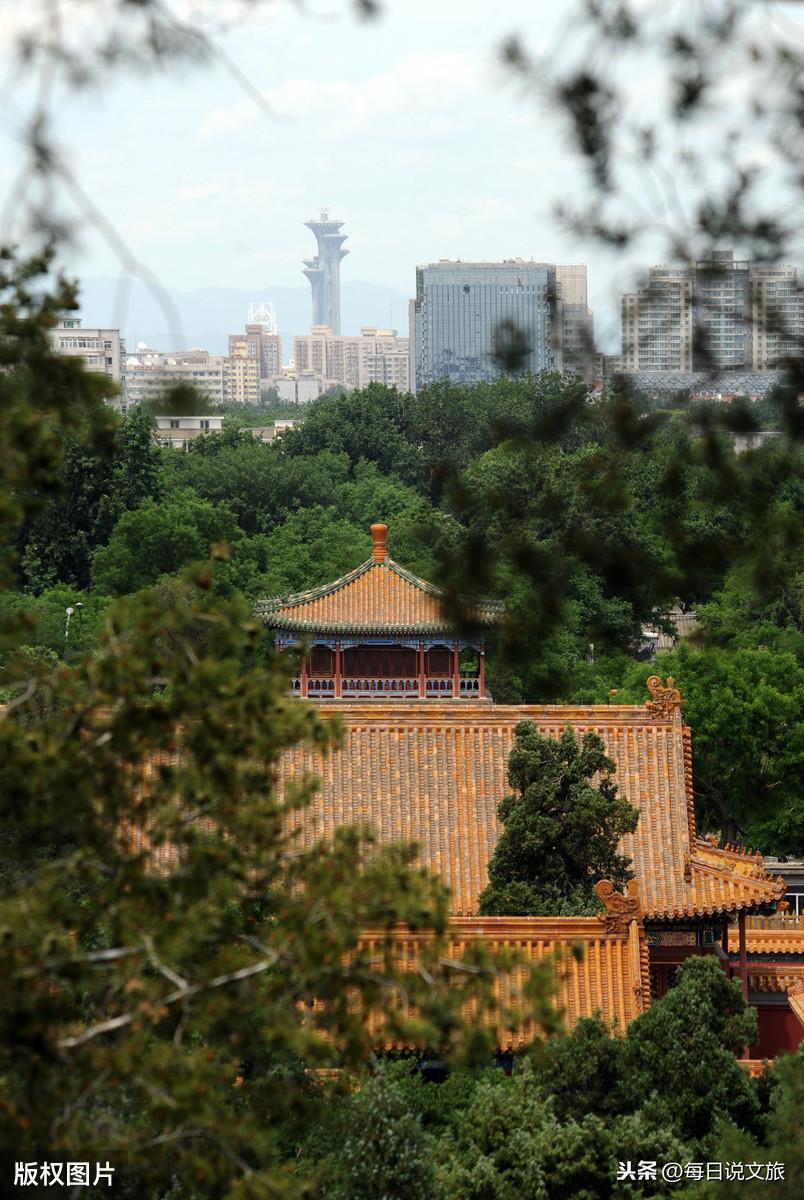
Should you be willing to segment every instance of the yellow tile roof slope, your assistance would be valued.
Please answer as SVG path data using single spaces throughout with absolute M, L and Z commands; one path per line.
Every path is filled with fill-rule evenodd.
M 502 616 L 503 606 L 498 601 L 481 601 L 460 597 L 447 598 L 443 591 L 409 572 L 387 556 L 386 545 L 387 526 L 375 524 L 372 528 L 373 550 L 371 558 L 338 580 L 297 594 L 265 599 L 256 604 L 255 612 L 270 627 L 300 633 L 359 634 L 381 636 L 424 635 L 443 635 L 454 630 L 453 615 L 467 625 L 483 628 L 496 624 Z
M 800 982 L 789 989 L 788 994 L 789 1003 L 792 1010 L 800 1022 L 804 1025 L 804 983 Z
M 417 841 L 422 862 L 441 875 L 452 891 L 454 913 L 466 916 L 477 912 L 477 897 L 487 882 L 487 864 L 499 834 L 496 809 L 507 788 L 507 760 L 518 721 L 531 719 L 543 734 L 557 737 L 567 725 L 580 735 L 590 730 L 599 733 L 616 765 L 616 778 L 622 794 L 641 811 L 636 832 L 623 840 L 622 850 L 632 858 L 645 917 L 670 919 L 713 914 L 766 905 L 783 898 L 784 884 L 763 874 L 761 857 L 719 850 L 696 836 L 692 809 L 690 740 L 677 706 L 510 706 L 470 700 L 449 702 L 419 701 L 320 704 L 322 716 L 338 713 L 348 727 L 343 748 L 324 759 L 303 746 L 290 751 L 281 768 L 286 777 L 305 770 L 321 777 L 322 789 L 301 819 L 306 844 L 344 824 L 371 824 L 383 841 Z
M 563 1010 L 568 1030 L 580 1019 L 599 1011 L 606 1022 L 616 1025 L 621 1031 L 650 1004 L 648 947 L 639 918 L 614 922 L 607 917 L 570 918 L 483 918 L 453 919 L 447 956 L 457 961 L 468 945 L 480 942 L 492 951 L 504 948 L 519 952 L 527 963 L 537 963 L 552 955 L 557 955 L 554 969 L 556 984 L 555 1004 Z M 519 1014 L 527 1003 L 521 994 L 527 967 L 522 965 L 500 979 L 494 990 L 500 1008 Z M 400 929 L 394 942 L 395 962 L 409 969 L 417 960 L 417 950 L 424 936 Z M 517 1030 L 500 1025 L 497 1032 L 500 1049 L 517 1048 L 526 1044 L 542 1032 L 527 1019 Z M 390 1049 L 391 1044 L 385 1036 L 382 1014 L 374 1013 L 369 1016 L 369 1026 L 380 1044 Z M 383 935 L 367 931 L 361 942 L 370 947 L 375 937 L 379 945 Z
M 783 962 L 769 962 L 753 960 L 748 963 L 748 981 L 750 991 L 769 993 L 787 992 L 789 997 L 804 996 L 804 962 L 793 960 Z M 804 1016 L 804 1009 L 799 1001 L 799 1007 L 793 1009 L 799 1017 Z

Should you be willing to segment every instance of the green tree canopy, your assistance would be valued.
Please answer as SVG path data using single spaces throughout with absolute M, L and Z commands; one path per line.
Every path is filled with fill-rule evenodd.
M 338 728 L 289 695 L 287 667 L 273 655 L 265 666 L 251 665 L 264 634 L 242 600 L 217 597 L 212 562 L 177 580 L 110 605 L 94 654 L 53 670 L 48 656 L 8 655 L 3 679 L 6 701 L 0 716 L 0 929 L 5 954 L 0 1000 L 0 1159 L 13 1161 L 111 1161 L 120 1195 L 261 1200 L 305 1191 L 284 1157 L 283 1136 L 313 1092 L 307 1071 L 314 1066 L 363 1064 L 377 1040 L 368 1015 L 382 1016 L 390 1039 L 431 1047 L 438 1055 L 489 1058 L 495 1036 L 482 1016 L 491 1002 L 498 967 L 476 947 L 463 967 L 443 957 L 449 898 L 439 881 L 414 866 L 414 847 L 378 847 L 367 833 L 345 829 L 306 849 L 294 832 L 315 783 L 305 776 L 279 788 L 279 759 L 298 744 L 322 753 L 336 752 Z M 7 539 L 2 584 L 10 582 L 14 539 L 21 525 L 60 492 L 66 435 L 82 429 L 93 453 L 116 419 L 98 406 L 97 383 L 75 362 L 56 358 L 46 336 L 53 317 L 66 303 L 35 300 L 27 286 L 48 264 L 23 266 L 8 282 L 12 301 L 0 306 L 0 411 L 4 425 L 0 510 Z M 171 495 L 162 529 L 174 558 L 157 559 L 160 514 L 149 501 L 119 519 L 104 565 L 112 587 L 137 586 L 232 532 L 232 514 L 192 493 Z M 424 933 L 422 970 L 411 970 L 394 957 L 394 930 L 400 922 Z M 19 645 L 27 623 L 18 614 L 0 611 L 4 640 Z M 461 1014 L 466 1003 L 479 1019 L 464 1039 Z M 542 972 L 532 988 L 549 1004 Z M 361 941 L 368 927 L 379 934 L 373 948 Z
M 22 578 L 27 589 L 36 592 L 61 584 L 85 590 L 90 584 L 92 556 L 97 548 L 106 544 L 120 518 L 144 501 L 161 497 L 159 471 L 162 455 L 153 438 L 154 421 L 144 412 L 135 407 L 117 426 L 111 444 L 102 446 L 87 444 L 85 435 L 77 434 L 66 438 L 58 482 L 58 492 L 23 529 L 20 538 Z
M 267 537 L 269 562 L 266 585 L 270 594 L 277 595 L 302 590 L 323 583 L 330 582 L 369 557 L 371 550 L 369 531 L 337 516 L 335 508 L 316 506 L 297 511 Z
M 800 766 L 804 752 L 804 663 L 791 650 L 738 644 L 731 648 L 697 647 L 682 643 L 676 651 L 660 653 L 656 661 L 657 672 L 672 676 L 684 700 L 683 714 L 693 733 L 693 774 L 697 814 L 702 830 L 719 832 L 724 841 L 749 843 L 767 853 L 800 854 L 804 851 Z M 644 694 L 644 664 L 636 663 L 625 673 L 618 700 L 622 702 L 639 702 Z M 604 699 L 602 686 L 596 698 Z
M 616 1182 L 618 1160 L 684 1161 L 686 1146 L 670 1127 L 653 1118 L 648 1110 L 606 1119 L 580 1111 L 569 1121 L 558 1120 L 550 1097 L 545 1095 L 534 1072 L 520 1068 L 510 1081 L 504 1078 L 488 1079 L 477 1087 L 453 1138 L 438 1148 L 437 1200 L 520 1200 L 536 1196 L 551 1200 L 582 1198 L 586 1200 L 617 1200 L 665 1194 L 653 1185 L 621 1185 Z
M 85 592 L 61 585 L 48 589 L 37 596 L 16 592 L 0 593 L 0 612 L 4 621 L 19 620 L 29 626 L 27 637 L 29 643 L 68 660 L 73 661 L 96 646 L 109 605 L 108 598 L 92 592 Z M 74 610 L 67 622 L 67 608 Z
M 229 508 L 222 504 L 212 504 L 199 498 L 193 490 L 173 492 L 162 504 L 149 500 L 122 516 L 115 527 L 107 544 L 96 551 L 92 565 L 93 586 L 106 595 L 125 595 L 153 583 L 163 574 L 173 574 L 192 561 L 202 561 L 208 557 L 211 544 L 232 540 L 236 533 L 235 519 Z
M 282 436 L 283 454 L 309 456 L 327 450 L 346 453 L 354 465 L 362 458 L 374 462 L 385 473 L 395 473 L 405 480 L 415 480 L 419 474 L 415 448 L 403 432 L 404 413 L 409 397 L 373 382 L 365 389 L 342 393 L 332 398 L 323 397 L 309 405 L 303 423 Z
M 654 1107 L 659 1120 L 669 1120 L 684 1140 L 700 1143 L 714 1133 L 719 1121 L 728 1119 L 743 1128 L 759 1129 L 760 1110 L 756 1087 L 736 1058 L 757 1038 L 757 1012 L 744 1001 L 739 980 L 730 980 L 715 957 L 691 957 L 679 969 L 677 983 L 658 1004 L 652 1006 L 627 1028 L 624 1041 L 622 1065 L 622 1090 L 627 1104 L 634 1109 Z
M 601 738 L 588 732 L 579 745 L 572 730 L 567 727 L 558 740 L 542 736 L 531 721 L 518 722 L 508 764 L 508 779 L 513 791 L 499 804 L 498 815 L 504 828 L 488 866 L 489 884 L 480 895 L 479 912 L 489 915 L 575 915 L 601 910 L 593 885 L 605 878 L 621 889 L 632 876 L 628 859 L 616 851 L 621 837 L 636 827 L 639 812 L 619 796 L 611 777 L 616 765 L 606 756 Z

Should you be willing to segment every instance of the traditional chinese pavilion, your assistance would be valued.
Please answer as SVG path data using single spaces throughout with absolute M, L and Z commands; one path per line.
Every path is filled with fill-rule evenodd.
M 738 848 L 722 849 L 697 835 L 693 808 L 691 732 L 681 720 L 682 700 L 670 681 L 649 680 L 650 697 L 644 706 L 497 705 L 485 691 L 484 635 L 502 616 L 501 604 L 464 600 L 461 611 L 470 614 L 472 632 L 456 635 L 444 594 L 388 558 L 386 525 L 374 525 L 372 558 L 338 580 L 303 593 L 262 602 L 257 608 L 280 647 L 302 642 L 309 652 L 293 690 L 320 701 L 322 716 L 337 715 L 346 724 L 346 738 L 339 752 L 326 756 L 300 744 L 281 763 L 285 780 L 307 771 L 321 778 L 321 789 L 300 819 L 302 840 L 309 845 L 343 825 L 371 824 L 383 841 L 416 841 L 421 862 L 441 875 L 452 891 L 456 949 L 470 937 L 518 945 L 533 959 L 579 941 L 587 951 L 559 982 L 559 997 L 570 1025 L 597 1010 L 621 1027 L 672 986 L 678 965 L 690 954 L 715 954 L 760 1011 L 760 1040 L 753 1057 L 795 1046 L 804 1034 L 804 975 L 767 960 L 761 973 L 755 958 L 763 934 L 786 919 L 774 914 L 785 893 L 784 881 L 765 872 L 761 856 Z M 494 918 L 477 916 L 477 899 L 487 881 L 487 866 L 499 833 L 496 808 L 507 788 L 507 761 L 518 721 L 531 719 L 543 734 L 557 737 L 568 725 L 579 735 L 596 731 L 614 762 L 619 790 L 641 812 L 637 829 L 621 842 L 636 875 L 627 895 L 617 895 L 605 881 L 598 886 L 606 913 L 594 918 Z M 804 947 L 800 932 L 786 941 Z
M 333 582 L 296 594 L 261 601 L 255 610 L 274 633 L 278 649 L 300 644 L 306 647 L 299 676 L 293 682 L 294 691 L 304 697 L 326 700 L 476 699 L 485 697 L 485 632 L 499 621 L 504 607 L 495 601 L 472 601 L 458 597 L 454 601 L 466 630 L 457 637 L 454 622 L 447 620 L 447 598 L 441 590 L 411 573 L 387 556 L 387 525 L 378 523 L 371 526 L 372 556 L 357 568 Z

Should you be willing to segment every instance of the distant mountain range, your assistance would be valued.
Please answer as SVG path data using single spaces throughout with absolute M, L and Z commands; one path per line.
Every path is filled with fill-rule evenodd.
M 86 326 L 120 328 L 130 353 L 140 341 L 159 350 L 174 350 L 200 346 L 212 353 L 227 353 L 228 334 L 243 330 L 250 302 L 272 302 L 276 308 L 278 331 L 282 336 L 284 362 L 292 356 L 294 336 L 308 332 L 312 320 L 310 288 L 306 286 L 247 289 L 212 287 L 182 292 L 165 286 L 158 295 L 137 279 L 123 286 L 111 277 L 91 277 L 82 280 L 80 294 L 80 313 Z M 362 324 L 396 329 L 400 336 L 408 336 L 408 296 L 382 285 L 349 281 L 341 287 L 342 333 L 357 334 Z

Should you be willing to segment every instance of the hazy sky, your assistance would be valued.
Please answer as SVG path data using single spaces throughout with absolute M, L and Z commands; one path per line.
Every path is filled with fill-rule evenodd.
M 517 256 L 589 264 L 592 299 L 616 309 L 616 294 L 629 279 L 627 267 L 561 233 L 550 211 L 561 195 L 577 195 L 582 179 L 553 113 L 541 110 L 499 64 L 499 44 L 508 33 L 518 31 L 533 50 L 562 52 L 555 32 L 569 0 L 388 0 L 379 21 L 358 22 L 345 0 L 310 0 L 306 14 L 288 0 L 274 0 L 219 37 L 225 52 L 267 101 L 277 116 L 267 117 L 222 66 L 173 68 L 166 74 L 124 79 L 92 95 L 62 97 L 58 103 L 58 131 L 76 176 L 136 255 L 174 289 L 213 285 L 251 288 L 262 296 L 270 285 L 304 285 L 300 260 L 314 252 L 314 240 L 301 223 L 324 206 L 345 222 L 350 254 L 342 266 L 342 278 L 385 284 L 412 294 L 415 264 L 443 257 L 496 259 Z M 6 194 L 19 162 L 18 131 L 25 89 L 1 117 L 0 195 Z M 71 263 L 84 274 L 115 274 L 119 268 L 114 253 L 93 233 Z M 244 11 L 229 0 L 217 0 L 217 11 Z M 76 7 L 104 11 L 102 3 Z

